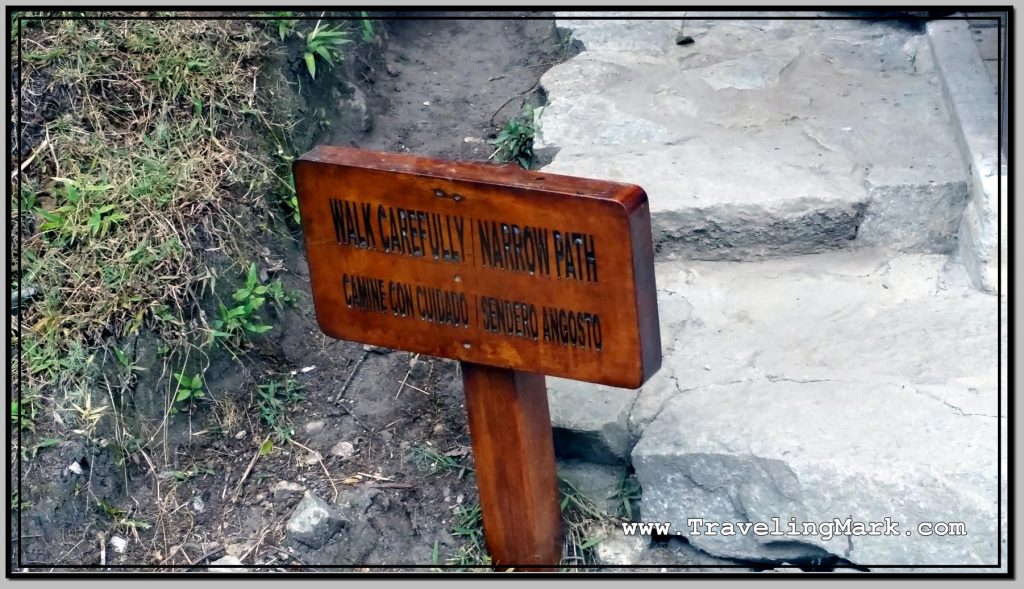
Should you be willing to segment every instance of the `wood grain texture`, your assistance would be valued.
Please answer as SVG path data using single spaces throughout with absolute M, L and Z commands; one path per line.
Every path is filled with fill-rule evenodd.
M 661 359 L 649 213 L 646 194 L 639 186 L 530 171 L 511 166 L 445 161 L 415 156 L 321 145 L 295 162 L 294 171 L 316 312 L 321 329 L 330 336 L 429 355 L 628 388 L 637 388 L 659 368 Z
M 493 564 L 518 569 L 555 570 L 562 560 L 561 519 L 553 444 L 544 376 L 535 374 L 462 362 L 461 366 L 486 540 Z

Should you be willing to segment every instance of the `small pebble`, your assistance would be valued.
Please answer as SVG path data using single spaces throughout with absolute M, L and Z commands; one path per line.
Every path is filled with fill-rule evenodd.
M 400 70 L 393 66 L 393 65 L 389 63 L 385 65 L 385 71 L 389 76 L 396 77 L 400 74 Z
M 346 459 L 350 458 L 354 455 L 355 451 L 353 444 L 347 441 L 341 441 L 330 450 L 331 455 Z
M 77 461 L 72 463 L 68 466 L 68 470 L 77 475 L 83 475 L 83 470 Z
M 119 536 L 116 535 L 111 537 L 110 542 L 111 546 L 115 553 L 122 554 L 126 551 L 127 544 L 127 540 Z

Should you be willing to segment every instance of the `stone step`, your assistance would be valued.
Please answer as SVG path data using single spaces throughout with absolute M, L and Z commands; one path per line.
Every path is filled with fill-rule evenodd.
M 865 245 L 914 252 L 949 252 L 955 247 L 955 234 L 969 196 L 968 174 L 954 137 L 926 37 L 922 34 L 888 24 L 857 21 L 686 21 L 685 30 L 696 42 L 681 47 L 674 42 L 682 21 L 560 21 L 586 47 L 582 53 L 548 71 L 541 80 L 548 104 L 535 112 L 535 150 L 550 159 L 545 171 L 631 182 L 644 186 L 650 200 L 656 245 L 661 256 L 714 260 L 759 259 Z
M 637 392 L 548 378 L 553 423 L 561 437 L 596 443 L 608 457 L 632 463 L 643 490 L 641 508 L 646 521 L 671 522 L 694 546 L 718 557 L 776 562 L 820 559 L 823 551 L 862 565 L 993 564 L 997 561 L 997 442 L 1002 413 L 997 359 L 999 298 L 974 290 L 963 267 L 944 255 L 894 254 L 875 248 L 752 262 L 667 261 L 656 264 L 664 359 L 662 369 Z M 753 536 L 700 536 L 688 533 L 688 517 L 720 522 L 767 521 L 821 522 L 849 516 L 862 521 L 880 521 L 888 515 L 912 536 L 775 539 Z M 967 536 L 918 536 L 915 526 L 922 521 L 966 522 Z

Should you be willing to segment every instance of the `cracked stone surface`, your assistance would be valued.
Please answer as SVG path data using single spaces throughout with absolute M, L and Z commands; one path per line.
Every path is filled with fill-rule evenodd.
M 663 370 L 641 389 L 630 413 L 631 431 L 641 434 L 631 456 L 643 490 L 642 511 L 649 521 L 669 521 L 697 547 L 715 556 L 768 561 L 819 557 L 823 550 L 865 566 L 996 562 L 997 432 L 997 299 L 973 289 L 963 267 L 940 255 L 905 254 L 889 258 L 877 250 L 860 250 L 757 263 L 665 262 L 656 266 L 661 300 L 686 299 L 693 311 L 665 357 Z M 752 535 L 702 536 L 688 534 L 687 518 L 735 522 L 780 521 L 820 522 L 849 516 L 861 521 L 880 521 L 888 515 L 913 536 L 809 538 L 780 543 Z M 965 521 L 967 537 L 918 537 L 915 526 L 922 521 Z
M 696 42 L 682 47 L 673 42 L 682 21 L 585 21 L 559 14 L 559 26 L 571 29 L 586 50 L 545 73 L 541 81 L 549 104 L 536 112 L 536 149 L 556 152 L 546 171 L 624 181 L 643 185 L 650 198 L 656 245 L 659 255 L 708 260 L 747 260 L 819 252 L 864 244 L 911 252 L 949 252 L 955 247 L 955 236 L 969 196 L 969 175 L 958 148 L 926 37 L 922 32 L 884 22 L 775 20 L 771 21 L 711 21 L 687 18 L 685 30 Z
M 921 31 L 890 23 L 855 21 L 702 21 L 688 14 L 684 31 L 696 41 L 688 46 L 674 45 L 681 21 L 583 21 L 560 13 L 558 25 L 570 29 L 586 50 L 543 75 L 549 104 L 535 113 L 538 132 L 534 147 L 552 157 L 546 171 L 632 182 L 643 186 L 650 198 L 664 361 L 662 369 L 637 392 L 549 379 L 552 418 L 563 455 L 606 462 L 631 461 L 643 489 L 644 520 L 672 522 L 692 546 L 716 557 L 780 563 L 825 561 L 833 555 L 864 565 L 991 564 L 998 559 L 996 508 L 1000 467 L 996 447 L 1007 375 L 997 375 L 998 310 L 1006 301 L 974 289 L 957 250 L 957 233 L 969 219 L 972 179 L 958 148 L 929 43 Z M 688 534 L 688 517 L 722 521 L 827 521 L 836 517 L 875 522 L 890 517 L 913 535 L 786 539 Z M 966 522 L 967 537 L 918 536 L 914 526 L 924 520 Z

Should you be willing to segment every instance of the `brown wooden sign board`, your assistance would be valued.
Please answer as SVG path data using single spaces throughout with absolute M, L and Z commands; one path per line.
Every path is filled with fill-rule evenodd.
M 659 368 L 661 357 L 648 203 L 644 191 L 638 186 L 528 171 L 511 166 L 448 162 L 422 157 L 322 146 L 300 157 L 294 168 L 316 311 L 321 330 L 333 337 L 440 357 L 635 389 Z
M 544 374 L 635 389 L 660 368 L 661 358 L 650 221 L 646 194 L 639 186 L 530 171 L 511 166 L 458 162 L 321 145 L 295 161 L 294 171 L 316 313 L 321 330 L 333 337 L 461 361 L 487 545 L 496 565 L 536 569 L 560 566 L 561 551 L 558 491 Z

